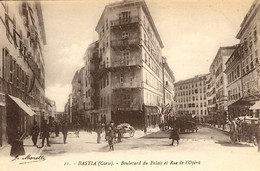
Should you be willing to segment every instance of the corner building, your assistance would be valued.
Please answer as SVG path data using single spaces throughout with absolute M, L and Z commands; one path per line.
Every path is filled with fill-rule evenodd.
M 99 80 L 99 115 L 105 116 L 108 121 L 113 120 L 116 122 L 127 122 L 137 127 L 143 127 L 148 124 L 148 119 L 151 124 L 155 125 L 159 122 L 158 110 L 158 106 L 163 106 L 163 70 L 162 72 L 163 62 L 161 52 L 163 44 L 159 35 L 147 6 L 143 0 L 131 0 L 111 4 L 106 6 L 96 27 L 96 30 L 99 35 L 99 69 L 96 73 Z
M 46 39 L 42 11 L 40 2 L 28 1 L 29 2 L 7 1 L 0 1 L 0 50 L 1 48 L 0 57 L 0 146 L 12 141 L 12 136 L 17 126 L 20 126 L 22 132 L 29 134 L 33 120 L 37 120 L 40 125 L 45 113 L 45 74 L 44 51 L 44 45 L 47 44 Z

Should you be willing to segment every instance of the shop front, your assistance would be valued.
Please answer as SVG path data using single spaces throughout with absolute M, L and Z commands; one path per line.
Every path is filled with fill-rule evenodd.
M 7 95 L 6 98 L 6 114 L 7 132 L 8 142 L 9 144 L 12 140 L 14 134 L 18 126 L 20 127 L 21 131 L 27 135 L 29 135 L 32 124 L 34 120 L 35 111 L 34 113 L 31 108 L 26 105 L 22 100 L 16 97 L 9 95 Z
M 241 99 L 228 106 L 228 116 L 231 121 L 234 118 L 236 118 L 240 116 L 247 116 L 252 115 L 252 111 L 251 113 L 249 109 L 254 103 L 255 102 L 251 102 L 244 99 Z
M 153 128 L 159 125 L 160 120 L 159 115 L 158 107 L 154 106 L 150 106 L 144 105 L 145 122 L 146 127 L 153 127 Z

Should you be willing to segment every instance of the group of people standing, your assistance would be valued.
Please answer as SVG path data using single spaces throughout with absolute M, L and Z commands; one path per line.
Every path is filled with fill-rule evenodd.
M 253 143 L 258 145 L 258 152 L 260 152 L 260 118 L 258 119 L 258 123 L 256 124 L 254 120 L 251 120 L 251 124 L 247 123 L 246 119 L 245 117 L 243 121 L 238 118 L 236 118 L 232 120 L 230 124 L 230 135 L 231 143 L 233 144 L 237 142 L 246 142 Z
M 55 122 L 52 124 L 48 123 L 46 119 L 42 122 L 41 129 L 40 128 L 37 122 L 38 121 L 34 121 L 32 126 L 30 134 L 32 138 L 33 146 L 36 146 L 39 148 L 40 148 L 44 147 L 45 141 L 46 139 L 47 146 L 50 147 L 50 140 L 49 142 L 50 133 L 54 132 L 57 138 L 57 136 L 59 136 L 60 129 L 60 125 L 56 122 Z M 23 141 L 26 136 L 26 133 L 21 131 L 20 127 L 18 125 L 13 132 L 13 137 L 10 143 L 11 145 L 11 150 L 10 155 L 14 157 L 15 157 L 26 154 L 25 153 L 24 147 L 23 145 Z M 67 122 L 63 122 L 61 125 L 63 137 L 63 142 L 65 145 L 66 141 L 68 132 L 68 127 Z M 37 145 L 37 142 L 39 137 L 42 139 L 41 144 L 41 146 L 38 146 Z M 55 129 L 51 131 L 51 127 Z
M 105 134 L 105 138 L 108 143 L 109 149 L 113 151 L 114 149 L 114 143 L 117 139 L 117 142 L 121 142 L 122 133 L 121 129 L 116 128 L 116 127 L 113 121 L 109 122 L 111 123 L 106 124 L 102 124 L 99 122 L 98 121 L 96 129 L 97 135 L 97 143 L 101 143 L 101 135 L 104 130 Z

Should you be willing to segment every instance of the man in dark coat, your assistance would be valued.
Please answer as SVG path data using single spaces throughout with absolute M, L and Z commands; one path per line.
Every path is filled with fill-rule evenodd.
M 59 123 L 55 121 L 54 124 L 56 137 L 60 136 L 59 135 L 60 129 Z
M 108 138 L 109 150 L 114 150 L 114 143 L 113 140 L 114 142 L 115 132 L 115 128 L 114 123 L 115 122 L 111 121 L 109 126 L 108 129 Z
M 47 125 L 47 120 L 44 120 L 42 126 L 42 131 L 41 129 L 42 133 L 42 147 L 44 147 L 44 142 L 46 138 L 47 141 L 47 146 L 50 146 L 49 141 L 49 134 L 50 128 L 48 123 Z
M 172 128 L 171 133 L 169 139 L 172 139 L 172 141 L 171 145 L 173 146 L 174 142 L 175 139 L 177 141 L 177 145 L 179 145 L 179 140 L 180 140 L 178 131 L 175 124 L 172 124 Z
M 63 121 L 62 127 L 63 141 L 64 144 L 66 144 L 67 135 L 68 133 L 68 126 L 66 120 L 64 123 Z
M 258 152 L 260 152 L 260 117 L 258 120 L 258 123 L 255 127 L 255 132 L 254 130 L 256 140 L 257 142 L 258 148 Z
M 34 124 L 33 124 L 31 132 L 33 144 L 35 147 L 37 145 L 37 141 L 39 133 L 39 127 L 36 120 L 35 122 L 34 120 Z

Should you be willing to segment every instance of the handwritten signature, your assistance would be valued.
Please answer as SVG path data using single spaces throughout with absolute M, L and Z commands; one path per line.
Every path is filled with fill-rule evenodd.
M 37 156 L 33 156 L 30 154 L 26 155 L 28 156 L 22 157 L 17 156 L 11 161 L 21 160 L 23 161 L 18 164 L 25 164 L 35 162 L 41 162 L 46 160 L 45 156 L 41 155 Z

